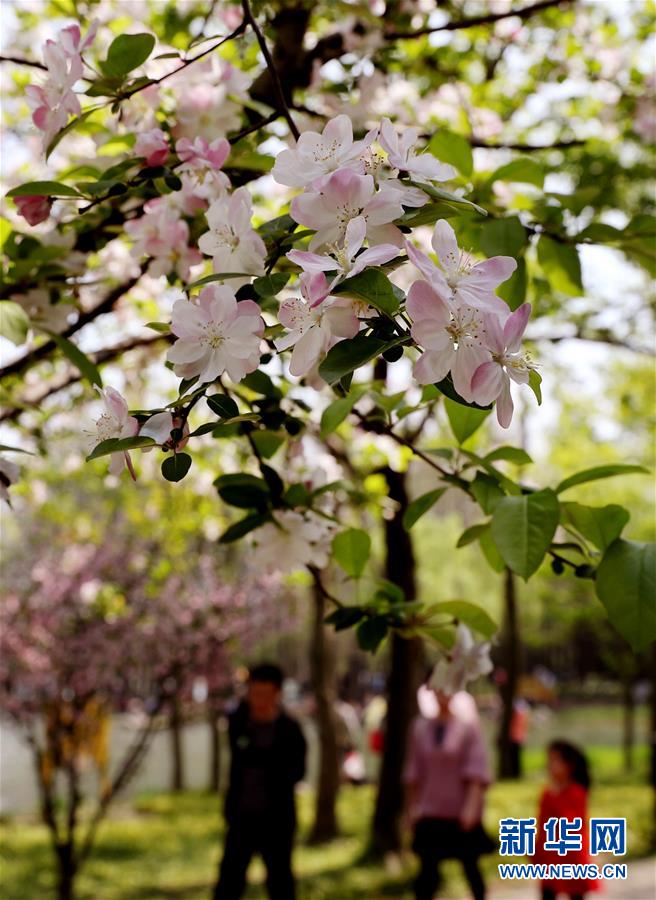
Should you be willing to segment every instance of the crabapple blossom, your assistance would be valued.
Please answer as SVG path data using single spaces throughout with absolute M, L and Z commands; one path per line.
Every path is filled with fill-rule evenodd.
M 135 155 L 141 157 L 145 157 L 147 166 L 155 167 L 163 165 L 169 154 L 170 150 L 168 141 L 168 137 L 162 129 L 154 128 L 138 135 L 134 148 Z
M 287 334 L 275 341 L 276 350 L 281 351 L 294 347 L 290 363 L 290 374 L 300 377 L 306 375 L 327 351 L 337 338 L 351 338 L 358 333 L 360 324 L 351 302 L 344 299 L 327 298 L 328 285 L 324 274 L 311 275 L 305 272 L 300 279 L 303 299 L 297 297 L 286 299 L 281 305 L 278 316 L 281 323 L 289 330 Z
M 302 268 L 306 272 L 310 273 L 336 271 L 336 275 L 330 284 L 330 289 L 345 278 L 352 277 L 358 274 L 368 266 L 382 265 L 397 256 L 399 252 L 398 247 L 392 244 L 381 244 L 365 250 L 356 258 L 364 243 L 366 235 L 366 221 L 362 215 L 350 220 L 347 226 L 342 247 L 331 248 L 334 256 L 322 255 L 308 251 L 293 250 L 287 253 L 287 257 Z
M 48 219 L 51 211 L 53 201 L 50 197 L 39 195 L 25 195 L 16 197 L 15 196 L 14 201 L 18 209 L 18 213 L 27 220 L 30 225 L 34 226 Z
M 125 438 L 134 436 L 138 433 L 139 427 L 138 419 L 129 415 L 127 401 L 118 391 L 110 386 L 102 390 L 98 389 L 105 409 L 95 423 L 97 431 L 95 438 L 94 445 L 113 438 Z M 109 470 L 114 475 L 120 474 L 126 465 L 133 480 L 136 479 L 129 451 L 120 451 L 112 454 Z
M 321 247 L 340 245 L 344 240 L 348 224 L 352 219 L 362 216 L 366 223 L 366 233 L 371 245 L 384 241 L 400 244 L 400 232 L 391 222 L 404 215 L 400 192 L 383 188 L 376 192 L 374 178 L 370 175 L 360 175 L 350 169 L 340 169 L 321 181 L 317 187 L 294 198 L 291 204 L 290 215 L 299 223 L 316 231 L 309 245 L 311 252 Z
M 171 202 L 167 202 L 173 194 L 148 201 L 144 206 L 144 215 L 125 223 L 125 231 L 135 242 L 131 253 L 137 258 L 146 255 L 153 257 L 149 266 L 149 273 L 154 276 L 165 275 L 175 270 L 183 280 L 188 279 L 191 266 L 202 262 L 202 256 L 197 250 L 189 245 L 189 225 L 174 213 Z
M 70 316 L 76 310 L 73 305 L 65 303 L 52 304 L 49 290 L 35 288 L 22 295 L 18 295 L 13 298 L 25 311 L 33 325 L 48 331 L 60 333 L 68 326 Z
M 448 696 L 452 696 L 466 688 L 467 683 L 492 671 L 493 665 L 490 656 L 490 642 L 476 642 L 469 628 L 461 622 L 456 629 L 456 642 L 446 657 L 439 660 L 434 669 L 429 681 L 430 687 L 443 692 Z
M 472 376 L 479 366 L 490 359 L 490 354 L 484 345 L 484 330 L 482 314 L 474 307 L 463 305 L 450 307 L 440 295 L 425 281 L 417 281 L 411 287 L 407 297 L 406 308 L 413 322 L 411 332 L 413 339 L 425 350 L 415 365 L 414 374 L 420 385 L 440 382 L 451 372 L 455 388 L 459 395 L 469 402 L 473 399 L 471 387 Z
M 230 280 L 235 287 L 248 283 L 251 275 L 264 275 L 264 261 L 266 257 L 266 248 L 262 239 L 251 226 L 252 208 L 252 199 L 247 187 L 240 187 L 231 194 L 225 194 L 214 201 L 207 210 L 206 217 L 210 230 L 199 237 L 198 246 L 202 252 L 213 257 L 213 268 L 218 273 L 244 273 L 244 278 Z
M 310 565 L 322 569 L 328 564 L 332 537 L 336 529 L 334 523 L 310 511 L 302 513 L 291 510 L 277 512 L 276 522 L 268 522 L 252 533 L 252 541 L 256 565 L 266 572 L 291 572 Z
M 518 384 L 527 384 L 533 366 L 526 356 L 521 354 L 521 342 L 531 310 L 531 304 L 525 303 L 509 316 L 503 325 L 495 315 L 485 315 L 485 340 L 491 354 L 491 360 L 483 363 L 474 372 L 471 383 L 471 392 L 474 400 L 481 405 L 486 405 L 496 400 L 496 411 L 499 424 L 506 429 L 510 425 L 514 408 L 510 388 L 511 379 Z
M 493 293 L 498 285 L 509 278 L 518 266 L 516 260 L 506 256 L 496 256 L 477 263 L 469 254 L 459 249 L 453 228 L 444 218 L 436 223 L 432 239 L 432 246 L 438 258 L 441 268 L 435 265 L 425 253 L 416 249 L 410 242 L 406 240 L 406 250 L 410 259 L 435 290 L 446 302 L 453 301 L 500 314 L 507 313 L 507 305 Z
M 173 363 L 176 374 L 184 378 L 198 376 L 201 383 L 213 381 L 226 371 L 233 382 L 238 382 L 258 367 L 260 358 L 260 341 L 264 328 L 258 305 L 252 300 L 237 301 L 233 292 L 225 285 L 212 284 L 203 289 L 195 301 L 183 299 L 176 301 L 173 307 L 171 330 L 178 339 L 167 355 L 168 360 Z
M 418 154 L 415 148 L 421 132 L 415 128 L 406 128 L 399 137 L 389 118 L 382 118 L 381 123 L 379 142 L 388 155 L 389 164 L 396 169 L 406 172 L 417 180 L 425 182 L 434 181 L 446 181 L 455 177 L 456 171 L 453 166 L 441 162 L 429 153 L 422 153 Z
M 292 187 L 305 187 L 312 184 L 320 178 L 339 169 L 349 168 L 363 175 L 364 166 L 361 156 L 377 137 L 377 129 L 370 130 L 362 140 L 354 141 L 352 121 L 347 115 L 338 115 L 327 123 L 322 133 L 308 131 L 301 134 L 294 148 L 285 150 L 278 154 L 271 174 L 278 183 Z
M 210 143 L 202 137 L 197 137 L 193 140 L 185 137 L 178 140 L 175 146 L 176 152 L 184 165 L 180 170 L 185 171 L 187 167 L 194 169 L 200 168 L 217 170 L 221 169 L 230 152 L 230 143 L 224 138 L 218 138 Z
M 169 412 L 163 411 L 148 418 L 141 427 L 139 431 L 139 437 L 151 437 L 157 445 L 180 451 L 187 445 L 190 429 L 187 421 L 183 423 L 180 417 L 176 416 Z M 182 438 L 178 441 L 174 440 L 171 433 L 174 429 L 179 429 L 182 425 Z M 145 447 L 142 452 L 147 452 L 153 448 Z
M 176 115 L 177 120 L 173 132 L 176 138 L 188 137 L 193 139 L 200 137 L 213 141 L 240 127 L 240 106 L 236 101 L 246 99 L 250 80 L 249 76 L 223 59 L 215 56 L 194 66 L 186 68 L 171 81 L 182 85 L 177 96 Z

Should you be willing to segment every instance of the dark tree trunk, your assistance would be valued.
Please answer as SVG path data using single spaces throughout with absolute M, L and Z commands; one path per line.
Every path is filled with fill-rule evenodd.
M 217 793 L 220 791 L 221 778 L 221 745 L 220 716 L 215 710 L 210 709 L 208 713 L 208 726 L 210 733 L 210 755 L 208 785 L 208 792 Z
M 623 682 L 623 764 L 625 772 L 629 773 L 633 771 L 635 735 L 635 707 L 633 687 L 633 679 L 628 675 Z
M 179 702 L 176 698 L 172 703 L 169 724 L 169 730 L 171 741 L 171 791 L 176 792 L 184 790 L 185 785 L 184 768 L 183 738 L 182 729 L 182 716 Z
M 57 896 L 58 900 L 73 900 L 74 896 L 74 884 L 76 872 L 76 868 L 74 860 L 73 848 L 69 843 L 57 845 L 56 850 L 58 864 L 57 887 Z
M 373 822 L 372 849 L 375 854 L 398 852 L 403 844 L 400 823 L 404 805 L 402 777 L 409 728 L 417 709 L 416 695 L 421 679 L 421 662 L 423 658 L 423 645 L 419 639 L 404 639 L 395 634 L 391 638 L 391 663 L 388 684 L 388 705 L 385 741 Z M 415 560 L 410 534 L 403 526 L 402 519 L 409 502 L 406 490 L 405 475 L 387 468 L 384 473 L 388 484 L 390 498 L 396 502 L 397 507 L 393 517 L 385 522 L 386 561 L 386 578 L 403 589 L 406 603 L 416 599 Z
M 505 677 L 499 688 L 502 705 L 502 711 L 498 735 L 498 774 L 500 779 L 517 779 L 520 774 L 518 747 L 514 747 L 511 738 L 511 728 L 520 670 L 520 653 L 519 626 L 514 574 L 507 569 L 504 578 L 504 618 L 501 632 L 500 653 L 500 663 L 505 671 Z
M 309 649 L 310 653 L 310 667 L 312 687 L 315 699 L 319 746 L 319 768 L 314 820 L 309 839 L 310 843 L 321 843 L 334 838 L 338 832 L 336 804 L 340 781 L 339 758 L 334 705 L 335 701 L 334 678 L 334 657 L 331 638 L 323 623 L 326 612 L 326 599 L 320 585 L 315 582 L 313 593 L 314 611 Z
M 656 849 L 656 643 L 653 644 L 651 654 L 651 683 L 650 722 L 649 726 L 650 730 L 650 742 L 651 752 L 649 782 L 652 789 L 653 801 L 653 806 L 651 844 L 652 849 Z

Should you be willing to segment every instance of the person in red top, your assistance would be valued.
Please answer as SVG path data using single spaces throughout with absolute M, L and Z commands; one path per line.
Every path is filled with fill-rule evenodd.
M 587 797 L 591 781 L 586 757 L 576 746 L 564 741 L 554 741 L 548 748 L 548 771 L 550 782 L 543 792 L 540 800 L 536 844 L 535 863 L 589 864 L 588 843 Z M 582 849 L 568 850 L 563 856 L 555 850 L 544 849 L 548 836 L 544 826 L 551 818 L 572 820 L 580 817 L 582 828 L 574 833 L 582 835 Z M 589 879 L 542 880 L 542 900 L 554 900 L 559 894 L 575 900 L 582 900 L 587 892 L 599 888 L 598 882 Z M 562 836 L 556 831 L 555 840 Z

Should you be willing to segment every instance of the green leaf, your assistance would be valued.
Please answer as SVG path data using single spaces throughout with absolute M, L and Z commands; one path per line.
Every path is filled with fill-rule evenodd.
M 491 528 L 487 527 L 479 536 L 479 543 L 484 556 L 488 564 L 495 572 L 499 573 L 505 571 L 506 565 L 498 550 L 491 533 Z
M 505 495 L 497 480 L 492 477 L 479 471 L 470 486 L 470 491 L 480 506 L 484 513 L 488 515 L 492 514 L 498 503 Z
M 602 507 L 592 507 L 573 502 L 566 502 L 561 504 L 563 524 L 569 524 L 584 537 L 591 541 L 598 549 L 604 551 L 614 540 L 618 538 L 630 518 L 630 514 L 624 507 L 613 504 Z
M 451 428 L 459 444 L 463 443 L 479 428 L 490 413 L 490 410 L 464 406 L 446 397 L 444 403 Z
M 456 194 L 444 190 L 428 184 L 409 181 L 413 186 L 419 188 L 431 197 L 437 200 L 441 200 L 450 204 L 454 204 L 460 215 L 462 212 L 475 211 L 484 216 L 488 215 L 487 210 L 480 206 Z
M 525 302 L 528 283 L 528 279 L 526 261 L 522 255 L 517 260 L 517 267 L 514 273 L 503 283 L 497 288 L 497 292 L 506 302 L 511 310 L 515 310 Z
M 473 169 L 473 156 L 470 142 L 463 136 L 441 127 L 438 132 L 432 136 L 428 144 L 428 150 L 441 161 L 452 164 L 465 176 L 471 176 Z
M 0 452 L 17 452 L 24 453 L 30 455 L 36 455 L 31 451 L 25 450 L 25 449 L 13 446 L 12 445 L 0 444 Z
M 565 479 L 559 483 L 555 490 L 559 494 L 572 487 L 589 482 L 619 475 L 623 475 L 635 473 L 644 474 L 650 474 L 647 469 L 639 465 L 615 464 L 594 467 L 581 471 Z
M 351 528 L 336 534 L 332 542 L 332 551 L 335 559 L 346 574 L 353 578 L 360 578 L 366 566 L 371 550 L 371 539 L 368 533 L 360 529 Z
M 374 359 L 387 349 L 403 343 L 406 339 L 400 337 L 391 341 L 387 341 L 367 335 L 361 332 L 355 338 L 342 340 L 331 348 L 319 367 L 319 375 L 329 384 L 333 384 L 345 376 Z
M 526 580 L 538 569 L 550 545 L 560 518 L 559 502 L 553 490 L 548 489 L 527 495 L 504 497 L 497 505 L 492 516 L 491 534 L 501 556 L 508 567 Z
M 234 542 L 264 524 L 269 518 L 267 514 L 263 513 L 256 513 L 247 516 L 227 528 L 219 539 L 219 543 L 225 544 Z
M 86 110 L 79 115 L 70 120 L 70 122 L 56 133 L 46 148 L 45 158 L 46 162 L 53 151 L 65 135 L 74 129 L 88 118 L 99 109 L 98 105 Z
M 165 334 L 169 334 L 171 327 L 169 323 L 155 322 L 149 322 L 144 326 L 159 333 Z
M 108 49 L 106 60 L 100 62 L 100 67 L 104 74 L 111 76 L 124 76 L 141 65 L 147 60 L 155 46 L 155 39 L 153 35 L 146 33 L 122 34 L 113 40 Z
M 533 392 L 539 405 L 542 405 L 542 395 L 541 388 L 542 378 L 538 372 L 534 369 L 529 370 L 529 387 Z
M 6 196 L 10 198 L 25 196 L 71 197 L 78 197 L 82 196 L 78 190 L 71 186 L 55 181 L 33 181 L 21 185 L 7 192 Z
M 541 235 L 537 248 L 539 262 L 553 289 L 571 296 L 578 296 L 582 294 L 583 290 L 579 255 L 576 246 L 551 239 L 545 235 Z
M 471 526 L 463 532 L 457 542 L 456 546 L 459 548 L 466 546 L 480 539 L 481 535 L 485 532 L 489 530 L 489 522 L 483 522 Z
M 230 397 L 224 394 L 218 394 L 205 398 L 210 409 L 221 419 L 230 419 L 239 415 L 239 410 L 236 402 Z
M 187 290 L 189 290 L 212 283 L 237 278 L 245 278 L 252 277 L 245 273 L 214 273 L 203 277 L 191 283 L 187 286 Z
M 344 421 L 355 405 L 362 397 L 366 391 L 366 387 L 360 386 L 353 389 L 344 397 L 339 398 L 331 403 L 322 413 L 321 422 L 321 436 L 323 440 L 329 435 L 334 432 L 339 425 Z
M 520 157 L 504 165 L 503 165 L 493 172 L 489 179 L 490 183 L 499 180 L 532 184 L 542 189 L 544 182 L 544 169 L 542 165 L 529 157 Z
M 380 269 L 366 269 L 357 275 L 342 282 L 333 290 L 333 294 L 345 294 L 358 297 L 366 301 L 377 310 L 389 316 L 393 315 L 398 311 L 399 305 L 398 290 Z
M 428 492 L 417 498 L 409 504 L 403 515 L 403 526 L 406 530 L 410 530 L 413 526 L 440 498 L 445 492 L 447 488 L 440 488 Z
M 502 446 L 487 454 L 484 458 L 487 462 L 491 462 L 499 460 L 504 460 L 512 462 L 518 465 L 524 465 L 532 463 L 532 459 L 528 453 L 523 449 L 510 446 Z
M 61 335 L 52 332 L 48 332 L 51 338 L 61 350 L 78 369 L 83 377 L 92 385 L 96 385 L 102 388 L 102 379 L 99 371 L 95 364 L 73 343 L 68 339 Z
M 528 233 L 516 215 L 503 218 L 493 219 L 484 223 L 481 231 L 480 246 L 487 256 L 506 255 L 518 257 L 528 242 Z
M 247 473 L 237 473 L 220 476 L 213 482 L 220 496 L 226 503 L 239 508 L 263 508 L 269 501 L 269 488 L 266 482 L 262 479 Z
M 656 545 L 652 543 L 641 543 L 617 539 L 608 547 L 597 570 L 595 585 L 597 595 L 606 608 L 610 622 L 629 643 L 636 653 L 647 648 L 656 638 Z
M 184 453 L 175 453 L 166 457 L 162 463 L 161 470 L 163 477 L 170 482 L 179 482 L 185 477 L 191 466 L 192 462 L 191 455 Z
M 0 301 L 0 335 L 13 343 L 14 345 L 19 346 L 24 343 L 28 332 L 30 328 L 30 319 L 22 306 L 12 301 L 6 300 Z
M 99 443 L 85 459 L 88 461 L 116 452 L 124 452 L 135 449 L 155 446 L 155 442 L 152 438 L 135 435 L 135 436 L 124 438 L 110 438 Z
M 436 603 L 433 608 L 435 613 L 451 615 L 487 639 L 491 638 L 498 630 L 498 626 L 485 610 L 481 607 L 468 601 L 455 600 Z
M 253 282 L 253 287 L 258 296 L 263 297 L 275 296 L 285 287 L 290 277 L 290 273 L 276 273 L 256 278 Z
M 366 651 L 375 652 L 387 634 L 388 626 L 387 619 L 383 616 L 374 616 L 366 619 L 359 624 L 356 630 L 357 640 L 361 649 Z
M 364 611 L 359 607 L 339 607 L 324 619 L 325 624 L 332 624 L 337 632 L 351 627 L 361 620 L 364 616 Z
M 275 385 L 270 376 L 260 370 L 256 370 L 241 380 L 241 384 L 254 392 L 266 397 L 278 399 L 282 396 L 281 391 Z
M 261 457 L 268 459 L 272 457 L 282 445 L 285 441 L 285 437 L 271 430 L 258 430 L 251 433 L 251 438 L 257 449 Z

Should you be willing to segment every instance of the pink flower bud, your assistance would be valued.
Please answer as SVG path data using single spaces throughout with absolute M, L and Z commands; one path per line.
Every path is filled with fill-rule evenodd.
M 49 217 L 52 205 L 52 199 L 46 196 L 40 195 L 26 195 L 13 198 L 19 213 L 19 214 L 25 218 L 30 225 L 36 225 L 44 221 Z

